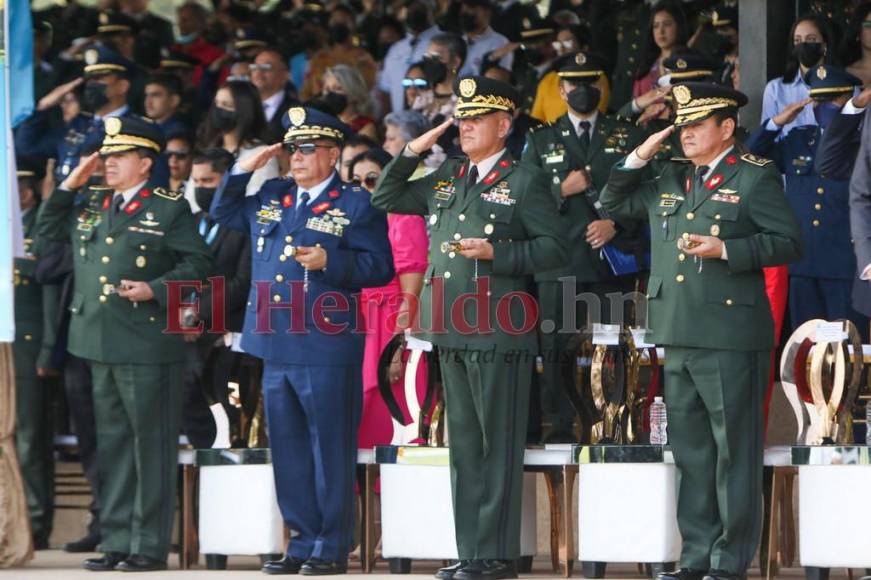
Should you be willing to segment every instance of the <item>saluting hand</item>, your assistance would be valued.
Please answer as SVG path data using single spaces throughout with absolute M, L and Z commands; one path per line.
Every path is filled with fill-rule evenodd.
M 72 171 L 66 179 L 62 182 L 61 187 L 68 190 L 73 191 L 83 187 L 88 181 L 90 177 L 96 170 L 99 166 L 100 159 L 99 152 L 95 152 L 81 159 L 78 165 Z
M 700 244 L 691 249 L 684 250 L 685 253 L 693 256 L 697 256 L 701 258 L 717 259 L 721 259 L 723 250 L 724 243 L 719 237 L 691 234 L 689 240 Z
M 800 101 L 788 105 L 777 115 L 772 118 L 772 120 L 778 127 L 782 127 L 795 120 L 802 110 L 809 104 L 813 102 L 812 98 L 808 97 Z
M 267 164 L 269 160 L 276 156 L 280 153 L 283 143 L 277 143 L 265 148 L 256 154 L 249 157 L 244 160 L 238 162 L 239 169 L 247 173 L 253 172 L 261 168 Z
M 871 101 L 871 85 L 863 89 L 860 93 L 852 98 L 853 105 L 858 108 L 863 108 L 867 106 Z
M 300 246 L 296 248 L 295 257 L 296 261 L 310 271 L 317 271 L 325 269 L 327 262 L 327 254 L 325 250 L 319 246 L 309 247 Z
M 675 129 L 674 125 L 670 125 L 664 129 L 650 135 L 641 145 L 636 148 L 635 153 L 641 160 L 646 161 L 650 160 L 658 151 L 662 143 L 673 133 Z
M 51 91 L 46 95 L 40 99 L 37 105 L 37 111 L 43 111 L 49 109 L 59 104 L 62 99 L 65 95 L 73 90 L 84 82 L 83 76 L 58 86 Z
M 423 134 L 407 144 L 407 146 L 412 154 L 419 155 L 432 148 L 437 142 L 437 141 L 453 123 L 453 118 L 449 117 L 443 123 Z
M 463 247 L 459 253 L 463 256 L 470 259 L 488 260 L 492 260 L 494 256 L 494 250 L 493 246 L 487 239 L 479 238 L 465 238 L 460 241 Z

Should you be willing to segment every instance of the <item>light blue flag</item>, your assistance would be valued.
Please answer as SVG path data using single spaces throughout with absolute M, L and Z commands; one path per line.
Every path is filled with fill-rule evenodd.
M 30 6 L 29 0 L 6 0 L 8 23 L 8 35 L 6 45 L 9 62 L 8 80 L 15 89 L 9 93 L 10 99 L 9 108 L 12 128 L 16 126 L 32 113 L 34 105 L 33 60 L 33 31 Z

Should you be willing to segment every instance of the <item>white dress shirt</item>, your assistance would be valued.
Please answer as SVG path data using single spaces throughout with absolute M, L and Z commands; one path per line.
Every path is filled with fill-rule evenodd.
M 135 186 L 129 189 L 121 191 L 114 191 L 112 203 L 114 203 L 115 196 L 119 193 L 123 195 L 124 201 L 121 207 L 121 209 L 127 206 L 135 195 L 147 184 L 147 180 L 141 182 Z
M 264 114 L 267 122 L 271 122 L 283 100 L 284 94 L 281 90 L 275 94 L 262 101 Z
M 466 59 L 462 67 L 459 72 L 459 76 L 476 75 L 480 74 L 481 66 L 485 55 L 504 46 L 509 42 L 507 38 L 490 27 L 488 27 L 482 34 L 474 37 L 465 34 L 463 38 L 468 47 Z M 514 56 L 512 52 L 499 59 L 499 66 L 510 71 L 512 67 Z
M 592 139 L 593 132 L 595 128 L 598 117 L 598 111 L 596 110 L 589 118 L 583 119 L 575 115 L 570 111 L 568 111 L 569 119 L 575 129 L 577 137 L 580 137 L 580 122 L 586 121 L 590 123 L 589 134 L 590 138 Z
M 391 46 L 386 54 L 377 84 L 379 90 L 390 95 L 391 107 L 393 111 L 400 111 L 405 109 L 405 92 L 402 82 L 410 65 L 421 60 L 426 53 L 432 36 L 442 32 L 436 25 L 420 33 L 417 37 L 409 33 L 404 39 L 398 41 Z

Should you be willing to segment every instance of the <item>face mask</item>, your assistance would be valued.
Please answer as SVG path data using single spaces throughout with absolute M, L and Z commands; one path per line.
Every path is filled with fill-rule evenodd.
M 85 108 L 93 112 L 108 104 L 109 100 L 106 94 L 107 86 L 101 82 L 91 81 L 85 84 L 82 100 Z
M 346 43 L 351 35 L 351 31 L 349 27 L 343 24 L 338 24 L 329 27 L 329 36 L 331 44 L 342 44 Z
M 429 21 L 427 11 L 422 8 L 416 8 L 408 11 L 406 18 L 406 25 L 413 33 L 418 34 L 428 29 L 429 27 Z
M 469 13 L 461 13 L 460 18 L 460 24 L 463 31 L 467 33 L 475 31 L 477 27 L 477 18 L 475 14 Z
M 793 54 L 805 68 L 810 68 L 820 62 L 824 55 L 824 51 L 822 43 L 816 42 L 802 42 L 794 45 L 793 50 Z
M 825 129 L 836 115 L 840 113 L 840 108 L 831 101 L 823 101 L 816 105 L 813 110 L 816 121 L 821 128 Z
M 332 111 L 335 116 L 343 112 L 347 108 L 348 104 L 347 96 L 336 92 L 329 92 L 321 97 L 322 102 Z
M 435 57 L 426 56 L 423 60 L 423 67 L 425 77 L 431 86 L 434 86 L 444 82 L 447 77 L 448 71 L 447 66 Z
M 581 84 L 571 91 L 567 97 L 567 101 L 570 108 L 579 113 L 584 114 L 591 113 L 598 105 L 600 98 L 600 93 L 599 89 L 591 85 L 585 84 Z
M 201 209 L 203 211 L 208 212 L 217 189 L 213 187 L 195 187 L 194 192 L 195 200 Z
M 236 112 L 214 106 L 209 113 L 209 121 L 214 129 L 220 132 L 226 132 L 234 128 L 237 120 Z
M 192 43 L 199 37 L 199 33 L 196 32 L 185 35 L 181 35 L 176 37 L 176 42 L 183 45 Z

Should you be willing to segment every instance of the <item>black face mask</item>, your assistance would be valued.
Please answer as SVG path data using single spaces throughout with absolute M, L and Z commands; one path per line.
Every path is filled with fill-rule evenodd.
M 351 35 L 351 31 L 349 27 L 343 24 L 337 24 L 329 27 L 329 38 L 331 44 L 343 44 L 347 42 Z
M 232 111 L 214 106 L 209 113 L 209 122 L 214 129 L 220 132 L 225 132 L 229 131 L 235 127 L 237 120 L 237 116 L 235 111 Z
M 213 187 L 195 187 L 194 192 L 195 201 L 203 212 L 208 212 L 217 189 Z
M 424 75 L 431 87 L 433 87 L 445 81 L 448 73 L 448 67 L 437 58 L 433 57 L 425 57 L 422 61 L 423 65 Z
M 107 86 L 101 82 L 91 81 L 86 83 L 83 93 L 82 100 L 85 108 L 93 112 L 108 104 L 109 100 L 106 94 Z
M 568 95 L 567 99 L 569 107 L 575 111 L 582 114 L 587 114 L 595 110 L 599 102 L 601 93 L 599 89 L 589 84 L 581 84 L 571 91 Z
M 810 68 L 820 62 L 824 55 L 824 51 L 823 44 L 818 42 L 802 42 L 794 45 L 793 50 L 793 54 L 805 68 Z
M 460 25 L 463 31 L 467 33 L 475 31 L 478 25 L 476 15 L 472 13 L 461 13 L 460 18 Z
M 422 7 L 418 7 L 408 10 L 406 17 L 406 24 L 410 31 L 415 34 L 418 34 L 428 29 L 430 26 L 427 10 Z
M 328 107 L 334 116 L 344 112 L 348 105 L 348 100 L 346 95 L 334 92 L 329 92 L 321 97 L 321 101 Z

